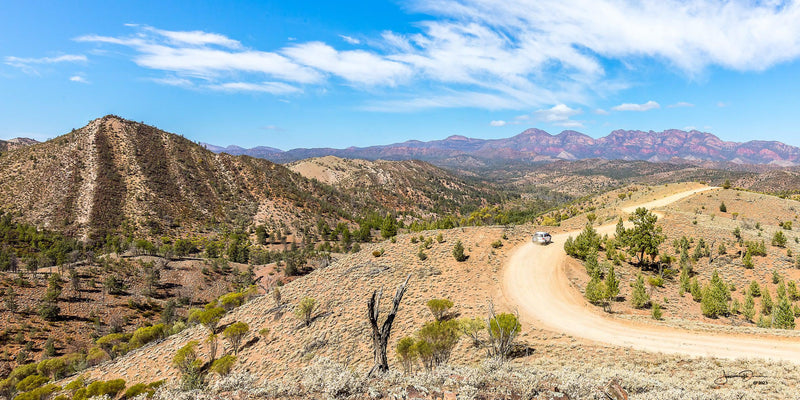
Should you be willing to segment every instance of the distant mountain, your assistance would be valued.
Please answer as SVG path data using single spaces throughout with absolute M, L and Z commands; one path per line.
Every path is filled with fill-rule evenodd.
M 770 165 L 782 167 L 800 165 L 800 148 L 773 141 L 726 142 L 709 133 L 697 131 L 667 130 L 662 132 L 630 130 L 617 130 L 602 138 L 594 139 L 579 132 L 568 130 L 555 135 L 539 129 L 529 129 L 511 138 L 483 140 L 456 135 L 444 139 L 425 142 L 413 140 L 389 145 L 340 149 L 322 148 L 302 148 L 286 151 L 265 147 L 249 149 L 233 146 L 222 148 L 206 144 L 208 150 L 265 158 L 275 162 L 285 163 L 313 157 L 334 156 L 345 158 L 400 160 L 416 159 L 431 162 L 437 165 L 469 168 L 509 162 L 530 163 L 597 158 L 612 160 L 642 160 L 654 162 L 701 163 L 728 163 L 744 165 Z
M 7 151 L 10 151 L 29 146 L 35 144 L 40 143 L 34 139 L 26 138 L 14 138 L 6 141 L 0 139 L 0 153 L 3 153 Z

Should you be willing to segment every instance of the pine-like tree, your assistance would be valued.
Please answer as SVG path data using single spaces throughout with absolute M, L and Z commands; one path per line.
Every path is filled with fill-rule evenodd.
M 743 315 L 748 321 L 753 322 L 755 315 L 755 305 L 753 296 L 748 292 L 745 297 L 745 301 L 742 310 Z
M 790 302 L 787 297 L 782 297 L 778 302 L 777 306 L 774 307 L 773 324 L 774 327 L 780 329 L 795 329 L 795 316 Z
M 634 284 L 632 285 L 633 289 L 631 297 L 631 303 L 634 308 L 645 308 L 650 302 L 650 298 L 645 288 L 644 280 L 643 276 L 639 274 Z

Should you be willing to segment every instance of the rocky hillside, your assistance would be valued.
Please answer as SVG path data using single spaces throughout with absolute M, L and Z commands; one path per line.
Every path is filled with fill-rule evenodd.
M 427 216 L 446 212 L 453 213 L 466 206 L 477 207 L 500 201 L 496 189 L 482 182 L 466 180 L 426 162 L 413 160 L 407 161 L 372 161 L 357 159 L 344 159 L 333 156 L 308 159 L 286 164 L 289 169 L 311 179 L 326 183 L 356 198 L 370 198 L 392 209 L 399 211 L 418 211 Z
M 354 211 L 364 208 L 366 203 L 335 192 L 328 186 L 308 180 L 284 167 L 262 159 L 215 154 L 180 136 L 114 116 L 108 116 L 92 121 L 86 126 L 52 140 L 0 155 L 0 202 L 6 210 L 15 212 L 34 224 L 87 238 L 100 239 L 108 233 L 121 231 L 154 237 L 171 232 L 181 235 L 200 234 L 210 229 L 218 229 L 220 224 L 232 226 L 247 226 L 254 223 L 279 225 L 314 221 L 321 216 L 333 219 L 348 219 Z
M 423 142 L 414 140 L 389 145 L 340 149 L 316 148 L 284 151 L 263 147 L 248 149 L 232 146 L 227 148 L 209 147 L 214 150 L 265 158 L 278 162 L 288 162 L 307 158 L 331 155 L 348 158 L 399 160 L 418 159 L 432 162 L 438 165 L 467 167 L 472 164 L 493 164 L 499 162 L 518 162 L 527 163 L 560 160 L 573 160 L 595 158 L 629 160 L 644 160 L 655 162 L 701 163 L 705 162 L 756 165 L 790 166 L 800 164 L 800 148 L 773 141 L 751 141 L 743 143 L 724 141 L 712 134 L 695 130 L 687 131 L 673 129 L 660 132 L 631 130 L 617 130 L 602 138 L 594 139 L 579 132 L 567 130 L 555 135 L 539 129 L 528 129 L 510 138 L 486 140 L 455 135 L 442 140 Z
M 39 142 L 33 139 L 25 138 L 14 138 L 6 141 L 0 139 L 0 154 L 20 148 L 28 146 L 39 143 Z

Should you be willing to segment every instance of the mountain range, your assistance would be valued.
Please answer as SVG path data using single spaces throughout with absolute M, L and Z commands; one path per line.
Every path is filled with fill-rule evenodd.
M 249 149 L 236 146 L 222 147 L 202 143 L 210 151 L 264 158 L 280 164 L 313 157 L 334 156 L 346 158 L 397 160 L 417 159 L 444 166 L 477 167 L 511 162 L 530 163 L 598 158 L 604 159 L 639 160 L 655 162 L 698 163 L 725 163 L 743 165 L 769 165 L 781 167 L 800 165 L 800 148 L 775 141 L 749 141 L 744 143 L 724 141 L 712 134 L 695 130 L 687 131 L 674 129 L 662 131 L 616 130 L 598 140 L 577 131 L 567 130 L 555 135 L 539 129 L 528 129 L 510 138 L 498 139 L 478 139 L 455 135 L 442 140 L 424 141 L 412 140 L 394 144 L 365 147 L 349 147 L 344 149 L 322 148 L 299 148 L 286 151 L 262 146 Z

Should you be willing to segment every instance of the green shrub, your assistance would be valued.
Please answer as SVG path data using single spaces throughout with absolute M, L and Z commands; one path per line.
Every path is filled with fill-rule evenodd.
M 645 289 L 644 280 L 643 276 L 639 274 L 635 282 L 632 286 L 633 290 L 631 297 L 631 303 L 634 308 L 645 308 L 650 302 L 650 298 Z
M 441 321 L 448 313 L 449 309 L 453 307 L 453 302 L 447 299 L 432 299 L 427 302 L 427 306 L 436 321 Z
M 300 301 L 294 312 L 295 316 L 300 319 L 304 322 L 305 326 L 309 326 L 311 322 L 314 311 L 316 311 L 318 304 L 314 298 L 306 297 Z
M 223 332 L 223 336 L 228 340 L 233 350 L 234 354 L 238 354 L 239 347 L 242 340 L 249 330 L 249 326 L 245 322 L 238 321 L 225 328 Z
M 151 326 L 138 328 L 133 334 L 129 342 L 129 349 L 133 349 L 141 347 L 150 342 L 163 338 L 166 333 L 166 326 L 163 324 L 158 324 Z
M 433 367 L 446 363 L 449 359 L 452 351 L 458 341 L 460 334 L 458 321 L 454 320 L 436 321 L 426 323 L 417 333 L 419 339 L 427 344 L 430 350 L 430 361 Z
M 496 249 L 502 247 L 503 245 L 502 241 L 498 239 L 498 240 L 495 241 L 491 243 L 491 246 Z
M 662 318 L 662 314 L 661 307 L 659 303 L 653 303 L 652 307 L 652 311 L 651 315 L 653 319 L 657 320 L 661 320 Z
M 236 356 L 230 355 L 226 355 L 214 361 L 209 369 L 212 372 L 220 375 L 221 376 L 225 376 L 229 374 L 231 370 L 237 359 Z
M 413 365 L 417 358 L 417 354 L 414 339 L 410 337 L 405 337 L 399 340 L 396 347 L 396 354 L 398 359 L 401 363 L 404 369 L 404 373 L 409 373 L 413 372 Z
M 465 261 L 468 257 L 464 252 L 464 247 L 461 241 L 459 239 L 454 245 L 452 252 L 453 257 L 456 261 L 461 262 Z
M 51 379 L 44 376 L 38 375 L 30 375 L 25 378 L 17 383 L 15 387 L 20 392 L 27 392 L 39 387 L 40 387 Z

